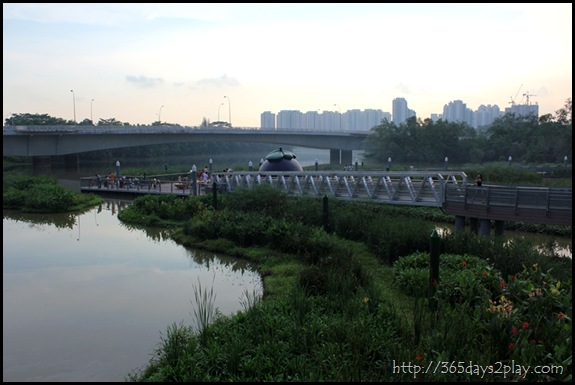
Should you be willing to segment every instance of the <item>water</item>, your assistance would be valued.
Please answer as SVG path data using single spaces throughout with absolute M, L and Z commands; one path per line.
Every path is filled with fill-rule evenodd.
M 246 293 L 259 296 L 262 292 L 261 278 L 254 268 L 245 262 L 211 253 L 187 249 L 171 241 L 165 231 L 135 229 L 124 225 L 117 219 L 117 213 L 128 205 L 129 201 L 109 200 L 104 204 L 77 217 L 69 214 L 45 215 L 24 215 L 4 210 L 3 226 L 3 381 L 52 382 L 123 381 L 130 372 L 146 366 L 169 326 L 175 323 L 195 326 L 194 309 L 194 289 L 210 290 L 213 284 L 215 296 L 214 305 L 225 315 L 241 310 Z
M 564 237 L 560 237 L 542 234 L 531 233 L 518 231 L 511 231 L 506 229 L 503 233 L 507 243 L 509 243 L 515 240 L 525 240 L 534 245 L 540 251 L 544 253 L 551 251 L 555 254 L 562 257 L 572 258 L 572 238 Z M 436 226 L 436 231 L 441 235 L 455 232 L 455 227 L 454 225 L 442 223 L 442 224 Z M 494 236 L 494 231 L 492 228 L 490 236 Z M 470 231 L 470 229 L 466 227 L 465 231 Z

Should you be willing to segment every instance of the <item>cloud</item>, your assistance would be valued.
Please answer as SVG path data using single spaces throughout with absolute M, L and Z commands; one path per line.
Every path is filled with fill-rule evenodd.
M 154 87 L 158 85 L 163 83 L 165 81 L 161 78 L 150 78 L 145 76 L 139 75 L 141 76 L 134 76 L 128 75 L 127 74 L 126 79 L 129 83 L 134 84 L 140 87 L 147 88 Z
M 411 88 L 407 85 L 401 82 L 396 85 L 393 88 L 394 91 L 399 93 L 403 95 L 410 95 L 411 93 Z
M 198 88 L 215 88 L 232 87 L 236 87 L 240 85 L 239 81 L 232 77 L 230 77 L 226 74 L 225 74 L 217 78 L 207 78 L 201 79 L 195 82 L 195 86 Z

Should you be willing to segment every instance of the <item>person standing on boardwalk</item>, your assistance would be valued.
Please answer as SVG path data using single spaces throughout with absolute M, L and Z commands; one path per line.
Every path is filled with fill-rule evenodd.
M 482 186 L 482 178 L 483 180 L 481 173 L 477 173 L 475 180 L 476 185 L 478 186 Z

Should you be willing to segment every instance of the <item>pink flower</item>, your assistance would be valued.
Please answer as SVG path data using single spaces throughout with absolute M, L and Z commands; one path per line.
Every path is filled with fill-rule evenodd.
M 529 324 L 528 322 L 524 322 L 522 325 L 523 329 L 525 329 L 529 328 Z
M 516 334 L 518 330 L 517 327 L 512 327 L 511 332 L 513 333 L 511 334 Z

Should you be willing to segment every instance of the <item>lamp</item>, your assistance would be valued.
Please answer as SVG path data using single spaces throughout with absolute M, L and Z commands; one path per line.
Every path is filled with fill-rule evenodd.
M 76 116 L 75 101 L 75 97 L 74 90 L 69 90 L 72 92 L 73 98 L 73 109 L 74 123 L 76 123 Z
M 231 119 L 231 105 L 230 98 L 227 96 L 223 96 L 228 100 L 229 114 L 229 124 L 230 128 L 232 126 Z

